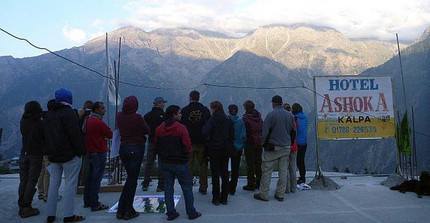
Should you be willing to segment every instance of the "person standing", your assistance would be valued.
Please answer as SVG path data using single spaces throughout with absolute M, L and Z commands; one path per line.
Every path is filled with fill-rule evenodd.
M 241 157 L 243 152 L 244 144 L 246 140 L 246 130 L 245 125 L 242 119 L 237 116 L 238 112 L 238 106 L 234 104 L 230 104 L 228 108 L 229 112 L 229 117 L 234 123 L 234 141 L 235 153 L 231 157 L 231 179 L 229 183 L 230 188 L 229 191 L 230 195 L 235 195 L 238 180 Z
M 83 107 L 79 110 L 78 114 L 79 118 L 79 126 L 81 130 L 87 117 L 91 114 L 92 108 L 94 103 L 90 100 L 87 100 L 83 105 Z M 85 154 L 82 158 L 82 162 L 81 169 L 79 175 L 78 186 L 84 186 L 86 180 L 86 176 L 88 172 L 89 164 L 89 159 L 87 154 Z M 85 133 L 83 133 L 84 135 L 83 137 L 85 138 Z
M 20 130 L 22 137 L 22 145 L 19 160 L 20 173 L 19 171 L 20 180 L 18 192 L 19 198 L 18 200 L 19 210 L 18 214 L 23 218 L 37 215 L 41 212 L 37 208 L 33 208 L 32 205 L 33 197 L 36 191 L 35 187 L 42 168 L 43 154 L 45 143 L 43 131 L 42 110 L 40 104 L 36 101 L 30 101 L 25 104 L 24 113 L 22 116 L 20 123 Z
M 244 104 L 245 114 L 241 117 L 244 122 L 246 130 L 246 142 L 244 150 L 246 162 L 247 178 L 247 185 L 243 186 L 243 190 L 254 191 L 260 187 L 261 174 L 261 165 L 262 161 L 261 157 L 262 153 L 261 141 L 262 133 L 263 121 L 260 113 L 255 108 L 254 102 L 247 100 Z
M 92 108 L 92 112 L 83 124 L 83 129 L 85 133 L 86 140 L 85 141 L 89 164 L 87 176 L 85 183 L 83 201 L 84 199 L 84 207 L 90 207 L 92 211 L 96 211 L 108 209 L 109 207 L 99 202 L 99 197 L 98 195 L 106 164 L 107 154 L 107 139 L 111 139 L 113 134 L 111 130 L 102 120 L 106 110 L 105 106 L 103 102 L 95 102 Z
M 40 175 L 38 179 L 37 187 L 38 195 L 38 199 L 45 201 L 43 202 L 47 202 L 49 186 L 49 180 L 50 176 L 48 171 L 47 168 L 48 167 L 50 163 L 47 155 L 44 155 L 43 158 L 42 167 Z M 55 99 L 52 99 L 48 101 L 47 105 L 47 109 L 52 111 L 55 107 Z M 45 119 L 47 111 L 44 111 L 43 114 L 42 119 Z M 61 196 L 59 196 L 60 200 Z
M 155 131 L 154 144 L 157 152 L 161 161 L 160 165 L 165 179 L 165 188 L 164 192 L 167 211 L 166 215 L 168 216 L 167 220 L 173 220 L 179 216 L 179 215 L 174 206 L 174 187 L 175 177 L 177 178 L 183 192 L 185 202 L 186 212 L 190 221 L 201 216 L 201 213 L 197 212 L 194 206 L 194 198 L 193 196 L 190 171 L 187 164 L 191 150 L 191 141 L 186 127 L 178 122 L 181 120 L 181 115 L 180 106 L 172 105 L 166 109 L 166 116 L 167 120 L 162 123 Z
M 224 112 L 223 105 L 218 101 L 213 101 L 210 105 L 210 109 L 212 113 L 212 117 L 208 121 L 203 128 L 202 134 L 207 140 L 207 153 L 209 157 L 212 177 L 212 202 L 215 206 L 220 204 L 227 205 L 229 189 L 230 189 L 229 185 L 228 162 L 230 154 L 230 148 L 234 147 L 234 124 Z M 220 192 L 220 176 L 222 181 Z
M 148 148 L 145 168 L 144 171 L 144 180 L 142 183 L 142 190 L 147 191 L 151 180 L 150 175 L 151 170 L 153 167 L 156 156 L 154 144 L 154 136 L 156 128 L 162 124 L 165 120 L 165 116 L 164 109 L 166 101 L 163 97 L 156 97 L 153 102 L 154 105 L 151 111 L 145 114 L 144 118 L 146 122 L 149 126 L 150 133 L 148 139 Z M 164 178 L 160 167 L 160 163 L 158 163 L 157 174 L 158 172 L 158 185 L 156 191 L 160 192 L 164 191 Z
M 77 113 L 72 107 L 73 99 L 72 92 L 64 88 L 55 91 L 55 98 L 56 104 L 53 110 L 47 112 L 45 120 L 45 135 L 48 158 L 51 163 L 48 167 L 50 175 L 50 180 L 49 193 L 47 205 L 47 222 L 54 222 L 56 213 L 59 188 L 61 184 L 63 172 L 65 176 L 64 209 L 64 215 L 63 222 L 76 222 L 84 220 L 86 217 L 74 215 L 75 205 L 75 197 L 78 181 L 78 177 L 82 160 L 81 158 L 85 151 L 84 140 L 79 126 Z
M 277 161 L 279 168 L 279 177 L 274 196 L 278 201 L 283 201 L 286 188 L 286 183 L 287 169 L 289 162 L 289 155 L 291 147 L 295 139 L 296 129 L 293 115 L 289 112 L 282 108 L 282 99 L 279 95 L 275 95 L 272 99 L 272 105 L 274 110 L 269 113 L 264 120 L 262 142 L 267 142 L 275 146 L 274 147 L 273 152 L 265 148 L 262 157 L 262 178 L 259 193 L 253 195 L 255 199 L 263 201 L 269 201 L 268 196 L 272 172 Z
M 207 175 L 207 171 L 208 163 L 205 156 L 205 152 L 204 139 L 202 135 L 202 129 L 211 116 L 208 108 L 199 102 L 200 96 L 200 92 L 193 90 L 189 95 L 189 99 L 190 103 L 182 109 L 182 115 L 181 123 L 185 125 L 190 135 L 192 146 L 192 150 L 190 156 L 189 163 L 188 163 L 192 176 L 194 176 L 193 172 L 196 160 L 197 161 L 199 180 L 199 192 L 203 194 L 207 193 L 208 184 Z
M 300 175 L 298 180 L 297 183 L 298 184 L 306 183 L 306 176 L 305 157 L 307 146 L 307 136 L 308 120 L 307 116 L 303 113 L 303 110 L 300 104 L 296 103 L 295 102 L 292 106 L 292 112 L 295 117 L 298 121 L 297 134 L 297 144 L 298 148 L 297 159 L 297 166 L 299 170 L 299 175 Z
M 140 216 L 133 207 L 133 203 L 137 185 L 137 181 L 143 158 L 146 139 L 145 135 L 149 134 L 149 127 L 141 115 L 137 113 L 138 107 L 138 99 L 133 95 L 125 98 L 123 104 L 122 111 L 118 113 L 117 118 L 118 127 L 120 132 L 121 140 L 119 154 L 127 173 L 127 178 L 119 200 L 118 210 L 115 218 L 127 220 Z
M 294 140 L 294 142 L 290 149 L 289 162 L 287 174 L 287 180 L 285 193 L 295 193 L 297 189 L 296 172 L 296 167 L 297 151 L 298 149 L 297 144 L 297 140 Z M 290 104 L 286 103 L 282 107 L 289 112 L 291 112 L 291 108 Z M 298 121 L 296 117 L 294 118 L 296 129 L 298 125 Z

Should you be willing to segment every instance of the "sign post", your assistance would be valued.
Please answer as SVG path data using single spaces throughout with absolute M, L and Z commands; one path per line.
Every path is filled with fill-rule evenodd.
M 376 139 L 391 138 L 395 137 L 395 122 L 393 101 L 392 82 L 390 77 L 332 76 L 314 76 L 315 102 L 316 115 L 315 120 L 316 138 L 317 166 L 316 179 L 322 179 L 324 187 L 326 187 L 328 178 L 324 178 L 320 164 L 319 155 L 318 140 L 340 140 L 363 139 Z

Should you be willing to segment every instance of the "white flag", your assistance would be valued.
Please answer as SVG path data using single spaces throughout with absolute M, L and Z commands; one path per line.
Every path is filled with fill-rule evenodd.
M 109 59 L 108 74 L 110 78 L 108 80 L 108 86 L 109 98 L 109 102 L 113 105 L 115 105 L 116 91 L 115 80 L 114 71 L 114 67 L 112 61 L 112 60 L 109 56 Z M 119 93 L 118 95 L 117 104 L 120 105 L 121 103 L 121 99 Z

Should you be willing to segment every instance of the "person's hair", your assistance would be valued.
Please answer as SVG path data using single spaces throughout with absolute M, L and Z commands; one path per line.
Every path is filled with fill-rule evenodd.
M 238 106 L 234 104 L 232 104 L 228 106 L 229 114 L 231 115 L 235 115 L 233 116 L 237 115 L 238 111 Z
M 47 102 L 47 107 L 48 111 L 51 111 L 55 109 L 56 103 L 55 99 L 52 99 Z
M 291 105 L 288 103 L 284 103 L 283 106 L 284 109 L 291 112 Z
M 247 100 L 243 105 L 246 112 L 250 112 L 248 111 L 255 109 L 255 105 L 253 101 L 249 100 Z
M 214 110 L 214 114 L 216 112 L 220 112 L 224 113 L 224 111 L 222 103 L 218 101 L 214 101 L 210 103 L 210 108 Z
M 200 93 L 198 91 L 194 90 L 192 91 L 191 91 L 189 96 L 191 100 L 198 101 L 199 101 L 200 97 Z
M 167 107 L 166 112 L 166 118 L 169 119 L 173 118 L 173 116 L 177 114 L 179 112 L 180 108 L 179 106 L 175 105 L 171 105 Z
M 104 103 L 100 101 L 98 101 L 94 103 L 92 107 L 92 112 L 94 112 L 98 109 L 101 108 Z
M 79 113 L 79 117 L 82 117 L 85 113 L 86 109 L 92 109 L 94 103 L 90 100 L 89 100 L 85 101 L 85 102 L 82 107 L 82 109 L 80 109 L 78 115 Z
M 43 112 L 41 106 L 37 101 L 30 101 L 25 104 L 24 111 L 22 118 L 25 119 L 31 119 L 35 121 L 40 120 L 43 114 Z
M 292 106 L 292 113 L 295 114 L 299 112 L 303 112 L 303 110 L 300 104 L 296 103 L 295 102 Z

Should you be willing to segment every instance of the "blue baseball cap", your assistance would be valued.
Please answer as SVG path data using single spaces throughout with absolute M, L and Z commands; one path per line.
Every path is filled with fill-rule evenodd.
M 156 97 L 153 102 L 153 104 L 156 104 L 160 102 L 166 103 L 168 101 L 163 99 L 165 98 L 161 97 Z

